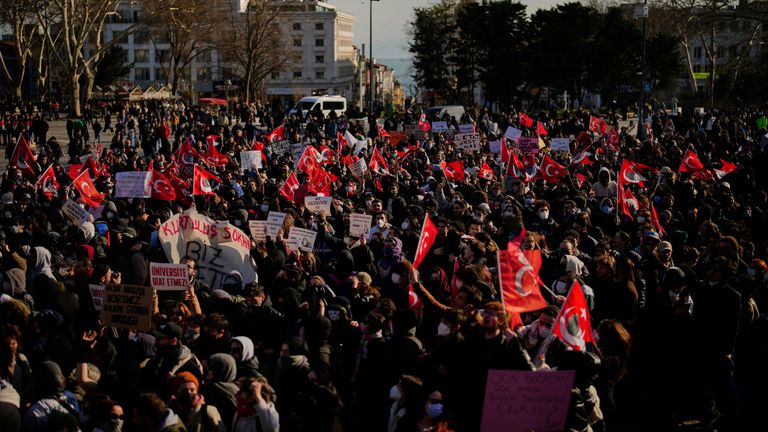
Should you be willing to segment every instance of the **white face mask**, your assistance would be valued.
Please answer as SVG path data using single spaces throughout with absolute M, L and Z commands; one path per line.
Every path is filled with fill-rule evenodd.
M 377 221 L 377 226 L 378 228 L 383 229 L 385 227 L 386 223 L 384 220 L 380 219 L 378 220 Z
M 451 333 L 451 329 L 449 326 L 442 322 L 440 322 L 437 328 L 437 335 L 440 336 L 447 336 Z
M 543 210 L 545 211 L 540 211 L 538 214 L 540 219 L 545 220 L 547 220 L 549 216 L 549 211 L 547 210 Z
M 260 206 L 260 210 L 263 212 L 268 212 L 269 210 L 269 205 L 264 204 Z
M 404 230 L 407 230 L 410 226 L 409 222 L 406 220 L 401 224 L 401 228 Z
M 395 273 L 394 272 L 391 276 L 391 280 L 394 284 L 398 284 L 401 282 L 401 278 L 399 274 Z
M 536 199 L 527 197 L 525 199 L 525 203 L 528 205 L 532 205 Z
M 645 223 L 646 222 L 646 218 L 643 216 L 638 216 L 637 218 L 637 222 L 641 224 Z
M 390 399 L 394 401 L 399 402 L 402 396 L 400 392 L 398 385 L 394 385 L 390 390 L 389 395 Z

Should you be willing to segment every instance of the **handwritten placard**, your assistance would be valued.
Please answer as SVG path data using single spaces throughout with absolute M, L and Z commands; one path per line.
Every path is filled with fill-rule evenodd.
M 151 318 L 153 311 L 153 291 L 151 287 L 134 285 L 124 285 L 109 285 L 105 286 L 103 308 L 101 314 L 102 321 L 107 325 L 123 328 L 132 329 L 137 329 L 143 331 L 148 331 L 151 326 Z
M 368 238 L 370 234 L 370 230 L 372 222 L 372 215 L 356 213 L 352 213 L 350 216 L 350 224 L 349 233 L 350 237 L 363 237 Z
M 505 132 L 505 137 L 511 140 L 516 140 L 522 136 L 522 130 L 509 126 Z
M 100 311 L 103 309 L 104 293 L 105 288 L 104 285 L 93 284 L 89 284 L 89 289 L 93 302 L 94 307 L 96 311 Z
M 150 276 L 151 285 L 159 291 L 185 291 L 189 286 L 188 268 L 186 264 L 176 264 L 160 263 L 150 262 Z
M 527 137 L 523 138 L 521 137 L 519 141 L 519 149 L 521 153 L 526 154 L 537 154 L 539 150 L 539 139 L 535 137 Z
M 459 133 L 464 134 L 471 134 L 475 133 L 475 125 L 473 124 L 460 124 L 459 127 Z
M 246 170 L 255 170 L 263 168 L 262 165 L 262 155 L 261 151 L 257 151 L 243 151 L 240 153 L 241 157 L 241 163 L 240 170 L 242 174 Z
M 274 239 L 278 234 L 283 225 L 287 213 L 278 212 L 274 211 L 270 211 L 267 218 L 266 225 L 266 234 Z
M 551 149 L 553 152 L 556 151 L 570 152 L 570 140 L 567 138 L 553 138 L 551 142 Z
M 331 216 L 331 204 L 334 197 L 314 196 L 306 196 L 305 199 L 305 208 L 312 213 L 321 213 L 327 216 Z
M 490 370 L 488 374 L 480 432 L 526 432 L 533 431 L 542 432 L 563 430 L 571 396 L 571 390 L 574 379 L 574 371 L 542 371 L 536 372 L 504 370 Z
M 133 172 L 120 172 L 116 173 L 115 193 L 115 197 L 138 198 L 146 198 L 151 196 L 151 185 L 150 183 L 151 173 L 143 171 L 137 171 Z
M 464 134 L 460 133 L 455 135 L 454 140 L 455 144 L 458 149 L 463 149 L 469 151 L 480 151 L 480 139 L 479 134 L 472 133 Z
M 312 252 L 317 233 L 317 232 L 307 229 L 291 227 L 286 244 L 292 249 L 296 250 L 296 249 L 307 252 Z
M 252 238 L 256 243 L 265 242 L 266 240 L 267 220 L 248 220 L 249 230 Z
M 71 200 L 67 200 L 62 206 L 62 211 L 70 220 L 73 224 L 79 227 L 83 223 L 90 220 L 93 220 L 93 216 L 85 209 L 75 202 Z
M 431 123 L 431 131 L 434 133 L 438 133 L 447 132 L 449 128 L 447 122 L 443 121 L 436 121 Z
M 349 168 L 353 176 L 358 177 L 362 176 L 368 170 L 368 166 L 365 160 L 361 158 L 349 166 Z

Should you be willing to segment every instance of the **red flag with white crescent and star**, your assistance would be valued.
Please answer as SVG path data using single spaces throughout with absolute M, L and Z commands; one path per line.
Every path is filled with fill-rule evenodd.
M 151 198 L 161 200 L 167 200 L 171 201 L 176 199 L 176 192 L 173 186 L 167 177 L 160 172 L 154 169 L 153 165 L 153 161 L 150 161 L 148 169 L 150 173 Z
M 538 252 L 538 267 L 526 257 L 526 253 L 511 241 L 507 250 L 499 250 L 497 254 L 501 294 L 505 310 L 508 314 L 516 312 L 528 312 L 545 308 L 547 304 L 540 291 L 539 286 L 540 281 L 538 273 L 540 269 L 541 261 L 540 251 L 533 251 L 531 258 L 535 260 L 535 252 Z
M 212 180 L 219 182 L 222 182 L 217 176 L 195 165 L 194 167 L 193 188 L 192 195 L 213 195 L 214 193 L 212 186 L 210 182 Z
M 10 160 L 10 165 L 17 167 L 24 174 L 34 178 L 37 172 L 37 164 L 29 144 L 23 134 L 20 134 Z
M 589 312 L 584 292 L 578 280 L 574 280 L 567 297 L 554 323 L 552 334 L 556 336 L 563 342 L 574 350 L 581 351 L 585 351 L 587 342 L 594 342 L 593 338 Z
M 545 156 L 540 167 L 539 176 L 549 183 L 557 183 L 557 179 L 567 174 L 566 168 L 560 165 L 549 157 L 550 156 Z
M 413 263 L 413 268 L 416 269 L 426 256 L 431 247 L 434 243 L 438 232 L 436 227 L 429 217 L 429 214 L 426 214 Z
M 280 195 L 284 197 L 287 200 L 293 202 L 295 198 L 295 192 L 299 187 L 300 185 L 296 177 L 294 172 L 291 172 L 283 185 L 280 190 Z
M 49 199 L 52 198 L 53 194 L 57 192 L 59 185 L 54 172 L 52 163 L 41 176 L 37 183 L 41 186 L 41 190 L 43 194 L 47 196 Z
M 96 189 L 87 170 L 83 170 L 81 174 L 76 178 L 73 181 L 72 185 L 79 193 L 83 201 L 90 207 L 98 207 L 104 199 L 104 195 Z
M 695 154 L 692 150 L 688 150 L 682 160 L 678 170 L 681 173 L 685 173 L 701 171 L 706 170 L 696 153 Z

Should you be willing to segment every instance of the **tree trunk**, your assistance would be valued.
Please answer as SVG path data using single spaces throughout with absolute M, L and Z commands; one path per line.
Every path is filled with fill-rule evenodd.
M 71 84 L 70 92 L 71 104 L 70 111 L 75 117 L 79 117 L 81 114 L 81 107 L 80 90 L 79 75 L 73 74 L 70 78 L 70 86 Z
M 245 81 L 244 85 L 245 89 L 245 102 L 249 102 L 253 93 L 252 80 L 253 71 L 249 69 L 246 72 L 245 77 Z
M 86 79 L 85 86 L 86 86 L 84 96 L 84 102 L 86 105 L 90 103 L 93 93 L 93 88 L 95 81 L 95 73 L 90 72 L 86 72 L 85 75 Z

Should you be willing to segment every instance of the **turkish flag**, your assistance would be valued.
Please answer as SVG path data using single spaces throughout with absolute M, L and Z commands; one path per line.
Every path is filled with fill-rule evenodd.
M 415 309 L 417 310 L 422 308 L 423 304 L 417 294 L 414 290 L 412 285 L 409 285 L 409 308 L 411 309 Z
M 10 165 L 17 167 L 22 173 L 31 177 L 35 176 L 37 172 L 37 164 L 29 144 L 23 134 L 20 134 L 10 160 Z
M 507 169 L 506 175 L 511 176 L 515 178 L 519 178 L 523 175 L 525 168 L 521 161 L 519 159 L 516 153 L 510 151 L 510 160 L 508 164 Z
M 567 174 L 566 168 L 560 165 L 553 160 L 549 156 L 545 156 L 539 169 L 540 175 L 544 180 L 550 183 L 557 183 L 557 179 Z
M 422 113 L 419 119 L 418 124 L 419 128 L 424 132 L 428 132 L 431 130 L 431 126 L 430 122 L 426 120 L 426 114 Z
M 503 136 L 501 139 L 501 158 L 502 162 L 507 163 L 510 161 L 510 156 L 511 152 L 507 145 L 506 139 Z
M 375 173 L 381 176 L 390 175 L 388 164 L 387 165 L 386 161 L 379 151 L 377 147 L 374 147 L 371 158 L 369 162 L 369 170 L 373 173 Z
M 292 171 L 283 185 L 280 190 L 280 195 L 284 197 L 287 200 L 293 202 L 295 197 L 295 192 L 299 187 L 300 185 L 295 175 Z
M 219 178 L 213 174 L 195 165 L 194 167 L 193 188 L 192 195 L 213 195 L 215 194 L 211 185 L 210 181 L 214 180 L 218 182 L 222 182 Z
M 590 116 L 589 123 L 589 130 L 595 132 L 602 134 L 606 132 L 608 126 L 606 122 L 598 117 Z
M 330 174 L 323 169 L 319 167 L 312 172 L 310 179 L 309 191 L 316 194 L 321 194 L 324 196 L 331 196 L 331 183 L 333 180 Z
M 49 198 L 52 198 L 53 194 L 58 192 L 59 185 L 54 172 L 52 163 L 41 176 L 38 180 L 37 184 L 41 185 L 41 192 Z
M 483 164 L 480 168 L 478 172 L 478 177 L 484 179 L 488 180 L 492 180 L 494 176 L 493 171 L 486 162 L 483 162 Z
M 457 283 L 458 281 L 457 274 L 459 270 L 460 266 L 460 261 L 458 257 L 454 260 L 454 264 L 452 276 L 450 288 L 450 305 L 453 307 L 455 303 L 458 292 L 458 287 Z
M 325 165 L 330 163 L 331 164 L 335 164 L 337 157 L 336 153 L 327 146 L 323 144 L 320 149 L 320 153 L 322 157 L 321 164 Z
M 615 148 L 619 148 L 619 135 L 615 127 L 612 127 L 608 133 L 607 144 Z
M 188 137 L 182 144 L 179 148 L 176 154 L 176 160 L 180 163 L 188 165 L 194 164 L 195 160 L 200 158 L 200 156 L 195 148 L 191 144 L 191 143 Z
M 702 171 L 706 169 L 701 162 L 696 154 L 692 150 L 688 150 L 683 158 L 678 171 L 681 173 Z
M 378 135 L 383 138 L 384 137 L 390 137 L 390 135 L 381 125 L 377 125 L 378 129 Z
M 639 173 L 642 171 L 651 171 L 653 170 L 649 167 L 639 163 L 624 159 L 619 174 L 618 182 L 620 189 L 625 184 L 637 184 L 641 187 L 643 187 L 644 183 L 647 179 Z
M 532 127 L 533 125 L 534 120 L 528 116 L 524 113 L 520 113 L 519 118 L 519 124 L 524 127 L 529 128 L 527 127 Z
M 498 250 L 497 256 L 502 299 L 507 313 L 535 311 L 546 307 L 547 303 L 540 292 L 538 270 L 528 260 L 519 247 L 513 246 L 507 250 Z M 539 254 L 539 265 L 542 259 Z
M 464 170 L 464 166 L 462 161 L 458 161 L 446 162 L 442 161 L 444 162 L 440 162 L 440 165 L 446 178 L 450 180 L 459 181 L 463 179 L 465 175 Z
M 587 165 L 595 163 L 590 157 L 592 155 L 588 151 L 591 146 L 585 149 L 581 152 L 571 161 L 570 166 L 574 166 L 582 164 Z
M 284 125 L 281 125 L 275 129 L 266 136 L 268 142 L 270 142 L 284 140 L 284 136 L 285 130 Z
M 722 179 L 724 176 L 733 171 L 737 168 L 736 165 L 730 163 L 722 159 L 720 159 L 722 165 L 720 169 L 715 169 L 714 172 L 718 179 Z
M 297 166 L 298 170 L 310 175 L 316 169 L 318 164 L 323 158 L 321 154 L 312 145 L 308 145 L 305 149 L 298 161 Z
M 349 146 L 349 144 L 346 138 L 339 132 L 337 132 L 337 153 L 341 154 L 344 148 Z
M 554 323 L 552 333 L 568 346 L 577 351 L 584 351 L 586 348 L 586 342 L 594 342 L 593 338 L 589 312 L 584 292 L 578 281 L 574 280 L 567 297 Z
M 167 177 L 160 172 L 154 169 L 153 164 L 151 160 L 148 169 L 150 173 L 151 194 L 151 198 L 161 200 L 166 200 L 171 201 L 176 199 L 176 192 L 173 186 Z
M 547 130 L 541 122 L 537 122 L 536 131 L 537 135 L 540 136 L 547 136 L 548 134 Z
M 634 196 L 629 189 L 623 188 L 619 190 L 619 205 L 623 213 L 632 218 L 633 218 L 636 211 L 640 208 L 638 200 Z
M 656 209 L 652 202 L 651 204 L 651 223 L 655 226 L 657 231 L 659 235 L 664 235 L 666 231 L 662 228 Z
M 92 157 L 89 157 L 84 164 L 74 164 L 70 165 L 68 169 L 68 173 L 69 177 L 73 180 L 79 176 L 82 172 L 87 171 L 93 180 L 97 180 L 102 175 L 101 170 L 96 164 L 96 163 Z
M 436 239 L 437 233 L 437 228 L 431 220 L 428 213 L 426 214 L 414 259 L 413 268 L 417 269 L 420 264 L 426 256 Z
M 209 143 L 208 150 L 205 156 L 204 160 L 210 165 L 218 167 L 225 166 L 229 163 L 229 159 L 228 155 L 223 154 L 216 150 L 215 142 L 213 143 Z
M 75 179 L 74 179 L 72 184 L 79 193 L 83 201 L 90 207 L 98 207 L 104 198 L 104 194 L 98 192 L 90 177 L 87 170 L 85 170 Z

